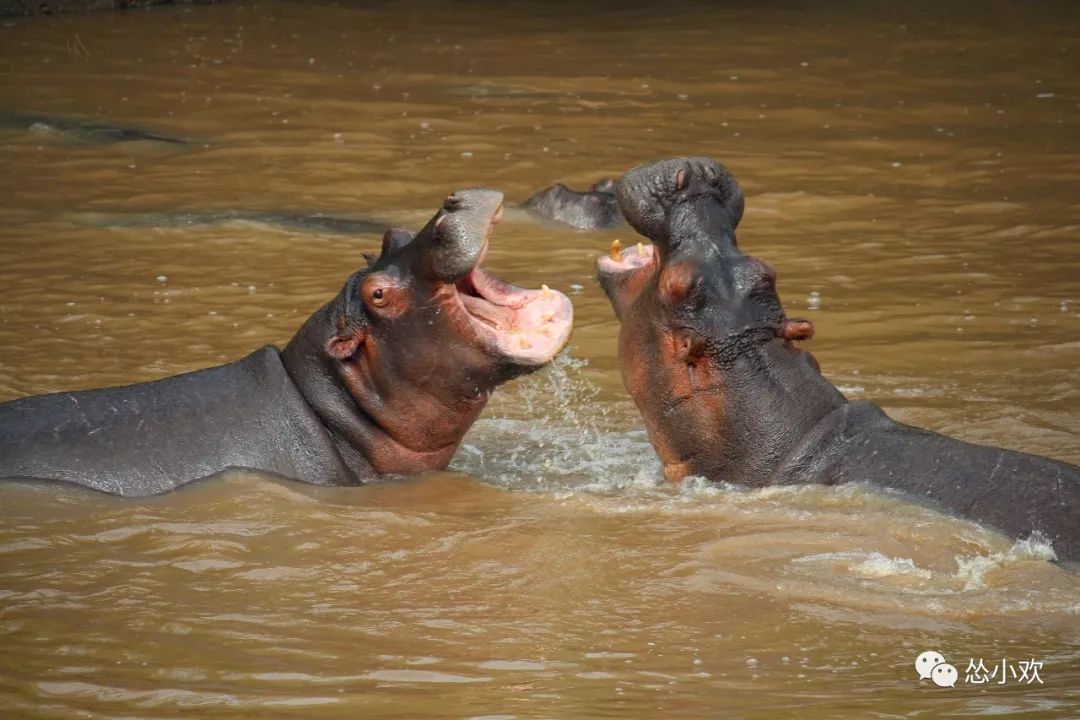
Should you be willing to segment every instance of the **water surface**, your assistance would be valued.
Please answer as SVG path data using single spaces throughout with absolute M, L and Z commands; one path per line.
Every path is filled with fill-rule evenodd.
M 110 121 L 188 141 L 97 142 L 81 135 L 0 122 L 0 398 L 153 379 L 238 358 L 265 343 L 281 344 L 358 267 L 386 224 L 419 227 L 453 188 L 487 184 L 518 201 L 554 180 L 580 187 L 644 161 L 688 152 L 727 162 L 748 194 L 739 244 L 776 267 L 788 312 L 812 318 L 819 332 L 809 347 L 847 397 L 874 400 L 896 418 L 968 439 L 1080 462 L 1080 269 L 1078 12 L 1067 4 L 991 4 L 974 13 L 928 5 L 887 8 L 840 2 L 803 12 L 789 5 L 666 3 L 663 16 L 617 4 L 262 3 L 5 21 L 0 28 L 0 113 Z M 235 472 L 156 499 L 125 501 L 52 484 L 0 488 L 0 706 L 18 718 L 317 717 L 1074 717 L 1080 702 L 1080 578 L 1045 559 L 1049 552 L 865 487 L 747 491 L 698 485 L 667 487 L 616 370 L 616 322 L 593 280 L 592 259 L 613 240 L 636 241 L 630 230 L 576 233 L 506 213 L 487 265 L 513 283 L 547 283 L 572 294 L 578 324 L 568 352 L 549 370 L 501 389 L 446 473 L 363 488 L 317 489 Z M 1042 684 L 963 682 L 968 659 L 1043 661 Z M 925 649 L 939 650 L 961 673 L 955 689 L 918 683 L 912 662 Z M 357 225 L 301 228 L 281 217 L 349 217 Z

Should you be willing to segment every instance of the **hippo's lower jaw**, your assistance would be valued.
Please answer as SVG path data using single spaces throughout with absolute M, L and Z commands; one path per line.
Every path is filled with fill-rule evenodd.
M 566 345 L 572 328 L 572 305 L 565 295 L 544 285 L 540 290 L 529 290 L 512 285 L 484 271 L 478 266 L 451 288 L 454 315 L 461 320 L 465 330 L 469 332 L 493 354 L 518 366 L 533 367 L 546 364 Z
M 612 243 L 609 255 L 598 257 L 597 262 L 598 280 L 612 304 L 617 316 L 621 318 L 625 310 L 656 271 L 658 266 L 658 254 L 654 245 L 639 243 L 633 247 L 622 249 L 618 239 Z
M 657 258 L 656 250 L 653 244 L 639 243 L 633 247 L 623 249 L 619 240 L 615 240 L 612 244 L 609 255 L 598 257 L 597 262 L 598 271 L 601 275 L 607 277 L 624 277 L 629 273 L 635 273 L 643 268 L 655 271 Z

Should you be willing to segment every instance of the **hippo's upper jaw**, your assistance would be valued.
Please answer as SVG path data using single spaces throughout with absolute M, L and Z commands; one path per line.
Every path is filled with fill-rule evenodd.
M 388 231 L 380 255 L 351 277 L 338 297 L 313 316 L 286 348 L 283 357 L 301 390 L 341 443 L 379 473 L 408 473 L 445 467 L 495 386 L 545 365 L 566 345 L 572 326 L 572 309 L 568 297 L 546 287 L 532 291 L 508 285 L 481 268 L 493 229 L 501 217 L 503 195 L 495 190 L 472 189 L 454 192 L 415 237 L 407 231 Z

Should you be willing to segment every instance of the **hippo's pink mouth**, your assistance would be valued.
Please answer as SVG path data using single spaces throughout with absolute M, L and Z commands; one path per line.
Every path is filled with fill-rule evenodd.
M 619 241 L 615 240 L 612 244 L 609 254 L 598 258 L 597 263 L 598 271 L 603 274 L 620 275 L 653 265 L 656 259 L 656 253 L 653 245 L 640 243 L 633 247 L 621 249 Z
M 549 362 L 566 344 L 572 328 L 572 305 L 566 296 L 545 286 L 538 290 L 529 290 L 514 286 L 488 273 L 477 266 L 456 285 L 459 298 L 476 334 L 500 354 L 519 364 L 538 365 Z
M 537 366 L 549 363 L 567 343 L 572 329 L 573 319 L 572 303 L 565 295 L 544 285 L 538 290 L 530 290 L 511 285 L 480 268 L 487 251 L 487 243 L 475 267 L 453 286 L 457 309 L 465 311 L 455 314 L 465 319 L 469 330 L 493 352 L 520 365 Z M 501 207 L 491 219 L 487 235 L 501 217 Z

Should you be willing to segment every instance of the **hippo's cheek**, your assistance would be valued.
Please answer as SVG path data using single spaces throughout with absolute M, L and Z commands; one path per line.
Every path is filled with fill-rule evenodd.
M 624 383 L 637 404 L 651 441 L 665 467 L 665 475 L 669 480 L 677 481 L 688 475 L 706 473 L 698 458 L 711 455 L 721 441 L 718 435 L 724 417 L 724 399 L 723 386 L 712 360 L 709 356 L 682 357 L 675 337 L 650 338 L 631 331 L 623 334 L 622 341 L 623 373 Z M 626 352 L 635 347 L 637 352 Z

